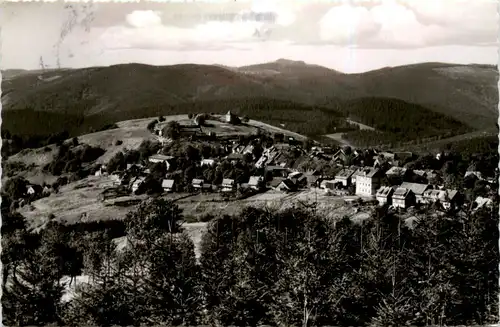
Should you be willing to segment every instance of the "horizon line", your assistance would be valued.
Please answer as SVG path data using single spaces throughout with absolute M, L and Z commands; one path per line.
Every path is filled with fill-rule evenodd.
M 277 63 L 281 61 L 303 65 L 305 66 L 318 67 L 348 75 L 352 75 L 359 74 L 381 70 L 430 64 L 452 65 L 457 66 L 489 66 L 498 68 L 498 64 L 476 63 L 462 63 L 438 61 L 426 61 L 415 63 L 391 66 L 390 65 L 364 71 L 365 72 L 349 73 L 345 72 L 318 64 L 307 62 L 303 60 L 295 60 L 283 58 L 280 58 L 273 61 L 267 61 L 253 64 L 237 66 L 232 66 L 216 63 L 209 64 L 189 62 L 172 64 L 158 65 L 136 62 L 120 63 L 108 65 L 102 65 L 79 67 L 37 68 L 39 69 L 12 68 L 0 69 L 0 72 L 13 71 L 38 72 L 64 70 L 76 70 L 94 68 L 105 68 L 123 65 L 140 65 L 154 67 L 169 67 L 185 65 L 208 66 L 215 66 L 230 69 L 237 69 L 268 64 Z

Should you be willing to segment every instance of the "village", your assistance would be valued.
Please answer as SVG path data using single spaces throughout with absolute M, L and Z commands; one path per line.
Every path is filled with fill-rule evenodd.
M 133 196 L 143 194 L 160 194 L 180 197 L 201 194 L 207 198 L 228 201 L 247 198 L 259 194 L 293 194 L 313 190 L 320 193 L 323 198 L 341 200 L 346 203 L 362 203 L 381 206 L 386 205 L 395 210 L 404 211 L 415 206 L 432 205 L 443 211 L 493 204 L 489 196 L 478 196 L 472 199 L 466 197 L 463 189 L 446 188 L 439 169 L 412 169 L 407 167 L 419 157 L 411 152 L 384 152 L 373 149 L 358 150 L 347 147 L 326 146 L 309 140 L 303 140 L 281 133 L 267 133 L 251 131 L 247 116 L 241 118 L 229 112 L 219 116 L 205 114 L 191 115 L 188 120 L 163 122 L 161 118 L 152 122 L 148 127 L 161 145 L 157 151 L 143 160 L 124 164 L 118 169 L 104 164 L 95 166 L 93 176 L 111 179 L 112 184 L 100 193 L 99 198 L 103 202 L 112 199 L 135 203 Z M 165 149 L 172 143 L 192 142 L 195 140 L 206 142 L 213 148 L 217 148 L 216 155 L 191 159 L 187 164 L 179 165 L 179 158 L 165 153 Z M 483 182 L 493 195 L 495 178 L 485 178 L 471 166 L 463 177 L 469 180 Z M 434 157 L 436 163 L 445 163 L 450 153 L 439 152 Z M 261 140 L 267 138 L 271 140 L 270 144 Z M 318 163 L 322 164 L 323 169 L 318 169 Z M 194 170 L 189 174 L 185 173 L 189 169 Z M 28 192 L 34 192 L 32 185 Z

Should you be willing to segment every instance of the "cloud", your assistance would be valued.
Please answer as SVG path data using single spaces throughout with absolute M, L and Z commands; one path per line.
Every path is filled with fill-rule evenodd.
M 452 44 L 465 45 L 490 45 L 496 43 L 497 20 L 495 3 L 491 1 L 473 0 L 460 2 L 448 0 L 433 0 L 405 1 L 387 0 L 370 8 L 361 5 L 347 4 L 332 7 L 322 18 L 319 23 L 319 36 L 322 41 L 333 44 L 349 44 L 364 47 L 421 47 Z
M 126 20 L 128 24 L 129 24 L 133 27 L 140 28 L 156 26 L 161 25 L 162 21 L 159 12 L 150 10 L 136 10 L 126 16 Z
M 161 13 L 150 10 L 145 11 L 135 11 L 125 16 L 128 26 L 113 26 L 103 30 L 100 37 L 100 43 L 109 49 L 122 49 L 126 48 L 149 49 L 183 49 L 190 48 L 194 50 L 199 49 L 207 49 L 222 48 L 226 45 L 229 46 L 233 43 L 240 42 L 252 42 L 261 41 L 256 36 L 256 30 L 260 30 L 266 27 L 264 22 L 234 20 L 236 21 L 218 21 L 214 20 L 202 23 L 196 24 L 190 27 L 180 27 L 172 25 L 162 25 Z M 288 16 L 281 20 L 282 24 L 289 23 L 292 18 Z
M 364 38 L 365 36 L 369 36 L 375 33 L 380 29 L 380 25 L 372 19 L 369 10 L 363 7 L 357 7 L 345 4 L 331 9 L 322 17 L 319 23 L 320 27 L 319 35 L 322 40 L 336 44 L 351 44 L 356 43 L 358 38 Z

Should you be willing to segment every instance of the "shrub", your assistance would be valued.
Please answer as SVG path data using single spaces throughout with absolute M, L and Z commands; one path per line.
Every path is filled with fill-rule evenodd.
M 123 144 L 123 141 L 121 140 L 116 140 L 115 142 L 115 146 L 118 146 Z

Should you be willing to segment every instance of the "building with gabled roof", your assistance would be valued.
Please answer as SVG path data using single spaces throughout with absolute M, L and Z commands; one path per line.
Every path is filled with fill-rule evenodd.
M 456 204 L 456 200 L 458 193 L 458 191 L 454 190 L 442 190 L 430 189 L 424 192 L 424 198 L 427 203 L 434 203 L 438 201 L 440 202 L 443 207 L 443 208 L 448 209 L 447 210 L 451 208 Z
M 424 192 L 430 189 L 432 189 L 432 186 L 428 184 L 412 183 L 407 182 L 403 182 L 400 186 L 402 188 L 410 189 L 413 193 L 415 196 L 416 203 L 425 203 Z
M 281 191 L 294 191 L 297 189 L 296 184 L 292 181 L 288 179 L 284 179 L 274 188 Z
M 355 171 L 350 169 L 343 169 L 335 175 L 335 181 L 338 182 L 342 183 L 342 185 L 346 187 L 351 185 L 352 181 L 352 177 L 355 173 Z
M 376 198 L 380 205 L 382 206 L 386 204 L 391 204 L 392 202 L 392 196 L 395 192 L 395 188 L 388 186 L 381 186 L 383 187 L 379 188 L 376 194 Z
M 371 167 L 365 167 L 356 173 L 356 195 L 361 196 L 374 196 L 381 185 L 381 173 L 379 169 Z
M 395 191 L 392 196 L 392 206 L 405 209 L 415 204 L 415 196 L 411 189 L 406 188 L 402 187 L 398 187 Z

